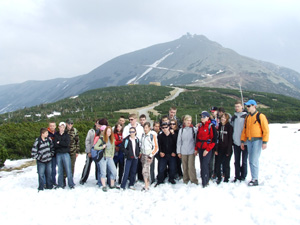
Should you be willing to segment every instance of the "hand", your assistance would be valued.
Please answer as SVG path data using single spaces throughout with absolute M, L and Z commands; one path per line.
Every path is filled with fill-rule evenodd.
M 76 159 L 78 157 L 78 153 L 76 153 Z
M 153 162 L 152 161 L 153 158 L 148 157 L 147 161 L 149 162 Z
M 172 157 L 176 157 L 176 154 L 174 153 L 171 154 Z
M 244 143 L 241 143 L 241 150 L 245 150 Z
M 162 152 L 160 152 L 160 157 L 164 158 L 163 157 L 166 155 Z
M 205 157 L 208 153 L 208 151 L 206 149 L 203 153 L 203 157 Z
M 215 151 L 215 155 L 218 155 L 218 153 L 219 152 Z
M 57 141 L 57 144 L 59 144 L 59 141 Z
M 137 157 L 140 158 L 141 158 L 141 154 Z
M 262 150 L 265 150 L 267 148 L 267 144 L 262 144 Z
M 199 123 L 195 126 L 198 127 L 200 126 L 200 123 Z
M 88 157 L 91 158 L 92 157 L 90 152 L 89 154 L 88 152 Z
M 170 133 L 173 135 L 174 134 L 174 130 L 172 129 L 170 129 Z
M 182 156 L 181 153 L 180 155 L 179 153 L 178 156 L 181 160 Z
M 197 157 L 198 152 L 196 149 L 194 152 L 195 157 L 196 155 Z
M 104 144 L 103 147 L 104 150 L 106 148 L 106 144 Z

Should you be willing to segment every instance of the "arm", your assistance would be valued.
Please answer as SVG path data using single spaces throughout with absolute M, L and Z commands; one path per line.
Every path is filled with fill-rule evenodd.
M 152 139 L 153 148 L 152 152 L 150 156 L 151 157 L 153 157 L 158 151 L 158 144 L 157 135 L 155 134 L 153 134 L 153 141 Z
M 177 142 L 177 151 L 176 149 L 177 153 L 177 154 L 181 154 L 181 144 L 182 146 L 181 138 L 182 128 L 181 128 L 178 133 Z
M 102 144 L 104 143 L 102 141 L 100 137 L 99 139 L 95 145 L 94 144 L 94 149 L 97 150 L 102 150 L 106 147 Z
M 36 139 L 33 145 L 31 152 L 31 157 L 35 159 L 39 158 L 38 157 L 38 149 L 37 145 L 38 143 L 38 139 Z
M 79 133 L 78 130 L 75 136 L 75 145 L 76 153 L 78 154 L 80 151 L 80 144 L 79 137 Z
M 228 138 L 228 142 L 227 153 L 226 153 L 228 157 L 230 155 L 232 151 L 233 139 L 233 128 L 230 124 L 228 127 L 228 136 L 227 134 Z

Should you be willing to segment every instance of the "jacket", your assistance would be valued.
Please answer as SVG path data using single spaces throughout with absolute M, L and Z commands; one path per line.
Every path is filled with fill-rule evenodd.
M 72 127 L 71 130 L 66 129 L 66 130 L 70 137 L 70 146 L 69 144 L 70 150 L 70 154 L 76 154 L 77 152 L 77 155 L 80 151 L 79 141 L 79 137 L 78 132 L 76 128 Z
M 157 137 L 157 133 L 153 131 L 151 131 L 147 134 L 143 134 L 140 142 L 141 148 L 141 153 L 150 156 L 152 158 L 158 151 L 158 144 Z
M 174 132 L 173 136 L 171 133 L 167 136 L 164 134 L 166 133 L 162 133 L 158 135 L 158 138 L 159 152 L 161 152 L 165 154 L 169 154 L 176 153 L 176 148 L 177 136 Z
M 196 137 L 197 129 L 192 126 L 188 127 L 183 126 L 183 127 L 179 129 L 178 133 L 177 142 L 177 154 L 188 155 L 194 154 L 194 150 L 196 142 Z
M 54 139 L 54 143 L 55 153 L 70 153 L 70 147 L 69 149 L 70 139 L 69 135 L 66 131 L 61 135 L 58 131 L 55 135 Z
M 35 141 L 32 148 L 31 153 L 32 158 L 36 159 L 39 161 L 44 163 L 47 162 L 51 161 L 53 156 L 54 156 L 55 151 L 54 150 L 54 146 L 52 141 L 50 138 L 46 138 L 44 142 L 41 137 L 37 137 Z
M 110 143 L 110 139 L 109 141 L 108 139 L 109 143 L 105 143 L 102 138 L 99 138 L 97 142 L 94 147 L 95 150 L 104 150 L 104 153 L 103 156 L 106 157 L 112 158 L 114 157 L 115 149 L 115 143 Z M 106 144 L 106 148 L 104 149 L 103 146 L 105 144 Z
M 241 144 L 241 135 L 243 130 L 244 124 L 245 119 L 247 115 L 247 112 L 243 112 L 245 111 L 241 112 L 235 112 L 233 117 L 231 119 L 231 124 L 233 127 L 233 143 L 238 146 L 242 145 Z
M 217 134 L 215 126 L 211 123 L 211 120 L 208 120 L 205 124 L 201 123 L 198 129 L 197 138 L 197 142 L 195 148 L 195 150 L 200 149 L 205 149 L 206 151 L 210 151 L 215 147 L 217 140 Z
M 243 143 L 247 141 L 248 140 L 257 139 L 262 139 L 263 143 L 267 143 L 269 139 L 269 128 L 267 119 L 265 115 L 264 114 L 260 114 L 259 119 L 260 117 L 261 125 L 256 119 L 256 114 L 258 113 L 257 111 L 253 114 L 249 114 L 245 119 L 244 127 L 241 136 L 241 142 Z
M 92 148 L 94 144 L 94 140 L 95 136 L 96 133 L 94 129 L 90 129 L 87 134 L 85 141 L 85 151 L 86 153 L 90 153 L 91 152 L 91 148 Z
M 130 136 L 127 136 L 125 139 L 124 138 L 120 147 L 120 150 L 125 153 L 125 158 L 130 159 L 137 159 L 139 157 L 140 153 L 140 146 L 139 139 L 137 138 L 135 138 L 136 147 L 134 153 L 132 147 L 133 149 L 132 143 L 130 139 Z
M 229 122 L 224 125 L 223 125 L 220 123 L 219 125 L 218 132 L 219 133 L 218 140 L 219 138 L 217 152 L 219 152 L 223 151 L 226 155 L 230 155 L 232 154 L 232 150 L 233 138 L 232 139 L 233 132 L 233 128 L 230 124 Z
M 136 127 L 136 134 L 137 132 L 136 136 L 141 142 L 142 135 L 144 134 L 144 130 L 142 126 L 138 123 L 137 122 L 135 129 Z M 131 127 L 132 127 L 130 123 L 128 125 L 124 127 L 123 132 L 123 139 L 127 137 L 129 135 L 129 131 Z

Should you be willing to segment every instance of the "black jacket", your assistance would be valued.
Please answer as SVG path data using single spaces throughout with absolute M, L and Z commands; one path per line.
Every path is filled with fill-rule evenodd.
M 162 133 L 158 135 L 158 138 L 159 152 L 166 154 L 176 153 L 177 135 L 176 136 L 175 132 L 173 136 L 171 133 L 167 136 L 164 134 L 166 133 Z
M 136 147 L 135 152 L 133 155 L 132 143 L 130 139 L 130 136 L 127 136 L 123 141 L 120 147 L 120 150 L 125 153 L 125 158 L 130 159 L 134 159 L 139 157 L 140 151 L 140 146 L 139 139 L 137 138 L 135 139 Z
M 70 149 L 69 146 L 70 142 L 70 138 L 69 134 L 66 133 L 68 132 L 64 132 L 61 136 L 59 132 L 57 132 L 54 137 L 54 143 L 55 153 L 70 153 Z M 59 145 L 58 143 L 59 141 Z
M 218 150 L 216 151 L 221 152 L 221 151 L 224 153 L 229 155 L 232 154 L 233 136 L 233 127 L 230 125 L 229 121 L 228 123 L 223 126 L 220 122 L 218 129 Z

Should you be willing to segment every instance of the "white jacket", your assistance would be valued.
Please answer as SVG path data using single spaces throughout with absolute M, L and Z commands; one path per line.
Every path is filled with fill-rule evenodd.
M 151 158 L 158 152 L 158 148 L 157 133 L 155 131 L 151 131 L 147 134 L 144 133 L 142 136 L 140 144 L 141 149 L 141 153 L 150 156 Z

